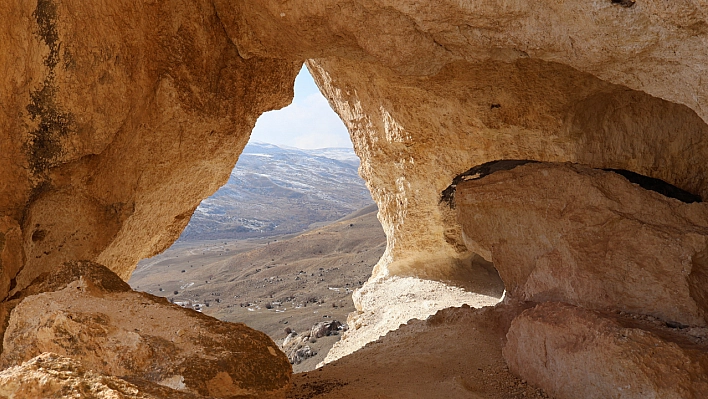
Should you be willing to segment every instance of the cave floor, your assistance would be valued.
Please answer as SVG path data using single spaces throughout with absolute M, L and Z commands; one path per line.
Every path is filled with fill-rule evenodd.
M 537 398 L 549 398 L 546 394 L 514 376 L 508 370 L 502 356 L 502 351 L 505 327 L 510 321 L 511 313 L 502 307 L 477 309 L 467 307 L 446 309 L 424 321 L 414 320 L 354 353 L 310 372 L 294 374 L 290 399 L 337 397 L 342 398 L 472 398 L 478 399 Z

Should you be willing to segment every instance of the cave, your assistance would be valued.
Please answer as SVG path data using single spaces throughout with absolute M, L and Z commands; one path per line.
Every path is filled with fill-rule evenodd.
M 705 271 L 708 242 L 708 207 L 698 200 L 708 196 L 708 82 L 705 78 L 708 7 L 696 1 L 653 2 L 493 2 L 451 3 L 349 0 L 342 2 L 193 0 L 88 4 L 74 0 L 41 0 L 1 5 L 0 100 L 0 331 L 4 336 L 0 361 L 0 396 L 30 395 L 42 369 L 67 370 L 67 381 L 105 381 L 92 388 L 165 397 L 325 397 L 329 395 L 511 398 L 702 397 L 708 390 L 708 332 Z M 261 113 L 284 107 L 292 100 L 294 80 L 303 63 L 346 126 L 386 234 L 387 246 L 370 279 L 355 294 L 354 328 L 321 372 L 295 376 L 268 339 L 248 329 L 177 311 L 169 304 L 123 286 L 140 259 L 160 253 L 179 237 L 199 203 L 225 183 Z M 393 284 L 409 278 L 449 287 L 471 285 L 471 263 L 499 274 L 506 291 L 502 303 L 482 308 L 451 307 L 417 322 L 405 317 L 406 287 Z M 180 345 L 199 341 L 210 355 L 239 348 L 226 338 L 243 343 L 250 353 L 239 363 L 199 359 L 189 363 Z M 532 161 L 468 179 L 455 179 L 475 166 L 498 160 Z M 174 315 L 161 334 L 148 334 L 120 309 L 128 309 L 147 324 L 151 317 Z M 632 183 L 637 175 L 646 183 L 661 181 L 689 195 L 685 202 Z M 86 337 L 106 338 L 97 356 L 75 342 Z M 45 342 L 37 330 L 51 325 L 60 334 Z M 121 319 L 132 329 L 116 336 L 113 320 Z M 454 184 L 454 207 L 440 197 Z

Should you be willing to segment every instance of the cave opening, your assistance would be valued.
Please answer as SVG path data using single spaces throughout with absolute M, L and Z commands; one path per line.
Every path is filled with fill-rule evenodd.
M 578 2 L 431 3 L 226 1 L 188 2 L 112 2 L 101 7 L 71 0 L 42 0 L 3 7 L 3 80 L 0 155 L 0 330 L 4 331 L 0 361 L 0 397 L 39 391 L 36 383 L 11 376 L 21 364 L 34 381 L 55 378 L 41 371 L 75 371 L 82 387 L 90 369 L 121 385 L 134 377 L 173 398 L 183 389 L 206 396 L 321 397 L 549 397 L 568 398 L 616 395 L 667 397 L 708 391 L 707 207 L 697 201 L 708 196 L 708 136 L 705 69 L 706 14 L 696 2 L 637 2 L 625 0 Z M 323 94 L 348 128 L 386 236 L 385 250 L 366 283 L 329 284 L 328 278 L 364 265 L 374 236 L 361 232 L 372 212 L 354 212 L 332 224 L 307 223 L 310 215 L 334 215 L 333 209 L 312 203 L 302 179 L 284 186 L 275 181 L 315 167 L 306 147 L 275 170 L 258 163 L 285 152 L 254 143 L 241 155 L 259 115 L 290 103 L 293 83 L 304 58 Z M 287 359 L 264 334 L 235 323 L 224 323 L 193 311 L 270 315 L 280 336 L 337 337 L 340 303 L 306 291 L 313 286 L 333 298 L 353 289 L 357 313 L 346 320 L 361 351 L 315 373 L 293 375 Z M 483 309 L 450 308 L 467 300 L 443 281 L 470 284 L 469 264 L 476 261 L 508 282 L 508 300 Z M 140 267 L 173 279 L 154 285 L 158 292 L 190 310 L 125 286 L 138 260 L 164 251 L 185 231 L 180 250 L 166 265 L 154 259 Z M 232 178 L 244 180 L 247 174 L 231 170 L 239 157 L 250 164 L 251 191 L 233 189 L 242 204 L 260 194 L 254 213 L 224 219 L 223 198 L 203 200 Z M 497 159 L 539 160 L 493 175 L 478 169 L 456 182 L 456 198 L 444 188 L 468 167 Z M 640 188 L 632 183 L 671 195 L 676 190 L 652 179 L 660 179 L 690 193 L 683 203 Z M 322 177 L 335 188 L 347 161 L 326 156 L 341 168 Z M 317 148 L 334 146 L 321 137 L 307 139 Z M 205 238 L 201 246 L 188 246 L 190 234 Z M 276 208 L 291 219 L 265 219 Z M 354 255 L 336 265 L 335 257 L 353 249 Z M 306 204 L 303 219 L 296 218 L 295 204 Z M 204 224 L 184 231 L 190 218 Z M 301 291 L 284 294 L 287 284 Z M 264 295 L 238 296 L 259 289 Z M 287 319 L 297 309 L 304 317 Z
M 345 330 L 347 315 L 355 310 L 351 293 L 364 284 L 385 249 L 386 239 L 376 214 L 377 208 L 365 183 L 358 173 L 359 162 L 346 128 L 320 92 L 307 68 L 303 66 L 294 82 L 294 97 L 290 105 L 261 115 L 226 184 L 199 205 L 179 239 L 164 253 L 140 261 L 129 282 L 134 289 L 167 298 L 171 302 L 226 321 L 244 323 L 269 335 L 288 355 L 296 372 L 314 369 Z

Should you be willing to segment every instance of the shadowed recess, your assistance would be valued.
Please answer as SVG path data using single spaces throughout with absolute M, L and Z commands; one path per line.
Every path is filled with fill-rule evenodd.
M 527 160 L 495 160 L 478 165 L 455 177 L 452 183 L 441 194 L 440 203 L 446 202 L 451 209 L 455 209 L 455 200 L 454 198 L 457 185 L 464 181 L 473 180 L 477 180 L 499 171 L 511 170 L 519 166 L 529 163 L 536 163 L 539 161 Z M 685 203 L 703 202 L 701 196 L 682 189 L 660 179 L 654 178 L 623 169 L 618 169 L 606 168 L 602 170 L 619 174 L 631 182 L 647 190 L 654 191 L 667 197 L 677 199 Z

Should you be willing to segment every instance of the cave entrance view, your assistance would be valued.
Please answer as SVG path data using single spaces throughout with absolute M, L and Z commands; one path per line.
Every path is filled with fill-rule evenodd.
M 140 261 L 129 282 L 133 289 L 166 298 L 172 303 L 230 322 L 240 322 L 268 334 L 288 356 L 295 372 L 312 370 L 325 359 L 332 346 L 348 331 L 347 316 L 355 310 L 351 294 L 366 282 L 386 248 L 386 237 L 377 218 L 377 207 L 358 172 L 359 162 L 345 127 L 319 90 L 307 68 L 303 66 L 295 81 L 295 95 L 291 106 L 261 115 L 227 183 L 199 205 L 179 239 L 165 253 Z M 394 296 L 404 291 L 408 301 L 398 314 L 386 320 L 353 347 L 336 350 L 334 359 L 360 347 L 413 318 L 425 318 L 440 309 L 465 303 L 481 306 L 497 303 L 504 287 L 492 265 L 477 256 L 466 260 L 465 277 L 451 282 L 458 287 L 411 277 L 395 280 Z M 468 286 L 475 281 L 486 283 Z
M 42 0 L 0 3 L 0 110 L 0 399 L 62 397 L 315 399 L 336 398 L 477 398 L 492 399 L 663 398 L 706 399 L 708 390 L 708 105 L 708 9 L 705 1 L 482 1 L 470 2 L 206 0 L 173 2 Z
M 311 370 L 320 362 L 345 329 L 347 314 L 355 309 L 350 294 L 367 280 L 385 248 L 386 238 L 376 216 L 377 209 L 363 180 L 358 174 L 359 159 L 354 153 L 346 128 L 319 91 L 304 65 L 295 82 L 295 95 L 291 105 L 261 116 L 227 183 L 198 207 L 180 238 L 164 253 L 140 262 L 129 282 L 134 289 L 165 297 L 171 302 L 226 321 L 241 322 L 266 333 L 286 351 L 296 370 Z M 282 347 L 283 340 L 289 336 L 288 345 Z

